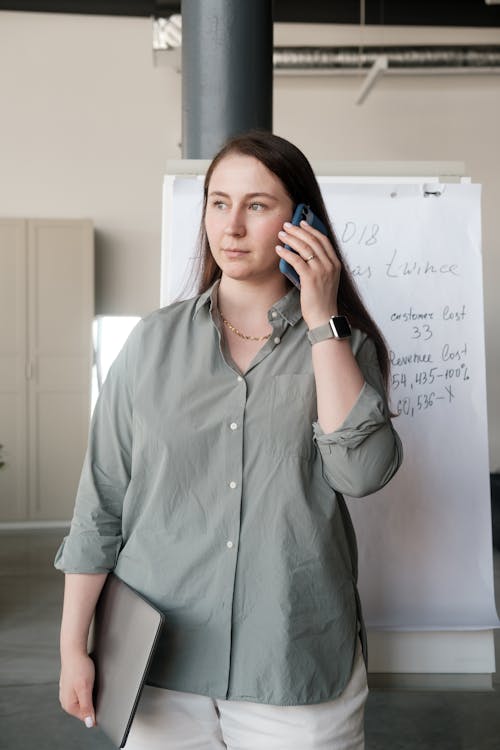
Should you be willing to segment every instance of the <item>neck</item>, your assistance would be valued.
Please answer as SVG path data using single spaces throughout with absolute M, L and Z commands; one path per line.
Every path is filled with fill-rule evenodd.
M 271 306 L 287 293 L 288 289 L 286 279 L 280 274 L 281 278 L 277 277 L 269 280 L 265 284 L 259 283 L 254 284 L 247 281 L 241 281 L 227 277 L 223 273 L 218 290 L 218 306 L 221 314 L 233 323 L 249 317 L 256 321 L 264 319 L 267 321 L 267 312 Z

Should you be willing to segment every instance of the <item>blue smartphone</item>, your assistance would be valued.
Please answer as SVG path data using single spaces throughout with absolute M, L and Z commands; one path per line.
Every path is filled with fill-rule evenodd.
M 297 227 L 303 219 L 310 225 L 327 236 L 327 229 L 321 221 L 306 204 L 302 203 L 295 208 L 291 223 Z M 285 259 L 281 258 L 279 264 L 279 269 L 296 287 L 300 289 L 300 280 L 299 276 L 295 270 Z M 286 249 L 296 253 L 290 246 L 285 245 Z

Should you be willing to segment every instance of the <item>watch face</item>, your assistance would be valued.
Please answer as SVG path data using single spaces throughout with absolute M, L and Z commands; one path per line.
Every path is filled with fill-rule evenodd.
M 348 338 L 351 334 L 351 329 L 348 321 L 345 316 L 337 316 L 330 319 L 330 324 L 335 337 L 338 338 Z

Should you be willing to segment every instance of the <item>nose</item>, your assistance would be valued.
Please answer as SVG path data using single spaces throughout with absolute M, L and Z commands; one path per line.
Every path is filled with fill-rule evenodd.
M 246 231 L 243 216 L 241 211 L 235 208 L 227 214 L 227 219 L 225 228 L 224 232 L 229 236 L 244 236 Z

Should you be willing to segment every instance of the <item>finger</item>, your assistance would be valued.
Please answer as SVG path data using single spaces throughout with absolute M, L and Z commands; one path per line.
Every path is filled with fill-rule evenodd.
M 340 265 L 340 261 L 333 245 L 328 236 L 309 224 L 305 221 L 301 221 L 300 226 L 305 232 L 316 239 L 320 244 L 325 253 L 328 260 L 338 266 Z
M 277 253 L 293 267 L 302 281 L 311 271 L 309 267 L 310 263 L 306 262 L 300 255 L 278 244 L 275 248 Z
M 320 233 L 317 236 L 307 231 L 308 226 L 307 222 L 301 222 L 300 227 L 289 222 L 285 222 L 282 227 L 289 236 L 296 237 L 308 245 L 312 242 L 316 245 L 322 245 L 325 240 L 328 245 L 329 243 L 328 238 Z
M 59 698 L 61 706 L 65 712 L 80 719 L 80 705 L 75 691 L 73 689 L 68 696 L 61 688 Z
M 95 717 L 95 713 L 92 698 L 92 687 L 85 683 L 76 688 L 79 707 L 79 717 L 89 728 L 95 725 L 96 722 Z
M 332 244 L 328 236 L 316 228 L 311 225 L 305 220 L 301 220 L 300 224 L 299 226 L 309 234 L 315 237 L 322 245 L 327 250 L 333 250 Z
M 82 707 L 75 691 L 73 689 L 69 697 L 64 695 L 62 690 L 60 694 L 60 702 L 62 707 L 65 712 L 74 717 L 83 721 L 89 729 L 96 724 L 95 717 L 95 713 L 92 706 L 82 710 Z
M 305 237 L 303 232 L 301 237 L 297 233 L 293 234 L 283 231 L 278 232 L 281 241 L 297 252 L 302 260 L 306 261 L 312 254 L 316 258 L 320 258 L 323 263 L 327 260 L 324 251 L 316 240 Z
M 337 274 L 341 272 L 342 266 L 341 262 L 333 246 L 328 237 L 320 232 L 316 229 L 305 222 L 301 222 L 305 232 L 313 236 L 317 237 L 322 250 L 317 252 L 317 257 L 322 259 L 324 267 L 331 270 Z
M 299 227 L 291 226 L 295 229 L 302 230 L 304 234 L 302 235 L 309 243 L 313 237 L 314 238 L 330 260 L 333 258 L 338 260 L 338 258 L 330 238 L 325 234 L 311 225 L 307 221 L 303 220 L 300 223 Z
M 296 237 L 298 241 L 302 242 L 305 249 L 300 255 L 307 258 L 310 254 L 309 248 L 322 262 L 326 266 L 330 265 L 335 254 L 328 237 L 314 229 L 314 233 L 308 230 L 312 229 L 308 223 L 303 221 L 298 227 L 287 222 L 284 225 L 288 237 Z

